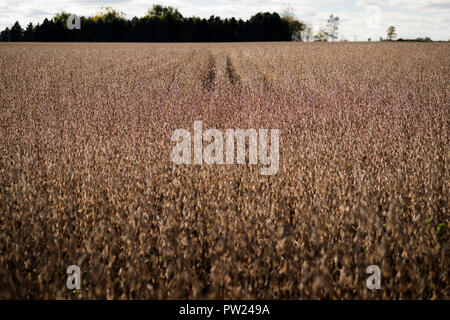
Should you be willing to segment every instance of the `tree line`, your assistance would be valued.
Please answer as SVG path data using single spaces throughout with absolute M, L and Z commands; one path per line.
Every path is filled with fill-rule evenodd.
M 195 42 L 270 41 L 289 41 L 301 37 L 301 31 L 305 28 L 305 24 L 291 17 L 282 17 L 277 13 L 258 13 L 245 21 L 241 19 L 230 18 L 223 19 L 217 16 L 212 16 L 208 19 L 193 17 L 185 17 L 176 9 L 159 5 L 154 5 L 145 16 L 138 18 L 126 19 L 123 13 L 108 7 L 93 17 L 77 17 L 79 24 L 79 28 L 72 28 L 68 21 L 74 17 L 68 13 L 57 14 L 51 19 L 46 19 L 41 23 L 34 25 L 30 22 L 24 30 L 17 21 L 11 28 L 7 28 L 0 33 L 0 41 L 76 42 Z

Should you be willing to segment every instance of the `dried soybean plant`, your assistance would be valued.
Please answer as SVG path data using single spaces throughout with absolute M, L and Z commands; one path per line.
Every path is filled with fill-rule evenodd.
M 262 299 L 449 299 L 449 164 L 450 46 L 446 44 L 349 43 L 332 44 L 243 44 L 0 44 L 0 298 L 51 299 L 107 298 L 112 299 L 237 298 Z M 280 130 L 280 169 L 275 176 L 262 176 L 256 165 L 174 165 L 170 158 L 172 132 L 180 127 L 192 131 L 193 122 L 202 120 L 204 128 L 276 128 Z M 66 268 L 75 263 L 82 271 L 81 290 L 69 291 L 66 286 Z M 366 267 L 378 264 L 382 273 L 381 290 L 366 289 Z

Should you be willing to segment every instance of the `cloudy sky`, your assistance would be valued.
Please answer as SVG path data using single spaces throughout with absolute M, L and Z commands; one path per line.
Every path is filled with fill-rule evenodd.
M 185 16 L 197 16 L 206 18 L 213 14 L 223 17 L 234 17 L 246 19 L 259 11 L 282 12 L 283 8 L 290 7 L 293 14 L 298 18 L 312 25 L 315 32 L 326 23 L 327 18 L 331 13 L 341 18 L 340 37 L 351 41 L 358 40 L 377 39 L 381 36 L 385 37 L 387 26 L 395 25 L 399 37 L 412 38 L 429 36 L 434 40 L 450 40 L 450 0 L 302 0 L 153 0 L 72 0 L 65 1 L 43 0 L 0 0 L 0 30 L 10 26 L 17 20 L 23 27 L 30 22 L 35 23 L 41 22 L 45 18 L 51 18 L 55 13 L 63 11 L 86 16 L 92 15 L 99 11 L 100 7 L 110 5 L 126 14 L 128 18 L 144 15 L 153 2 L 176 7 Z

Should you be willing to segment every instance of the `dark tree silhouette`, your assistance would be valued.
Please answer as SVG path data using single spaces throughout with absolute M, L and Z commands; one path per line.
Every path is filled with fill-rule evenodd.
M 20 25 L 18 21 L 17 20 L 11 29 L 10 34 L 10 41 L 15 42 L 23 41 L 23 30 Z
M 34 37 L 33 38 L 34 28 L 32 23 L 29 23 L 25 31 L 24 32 L 24 41 L 29 41 L 27 42 L 33 41 Z
M 111 8 L 93 17 L 81 17 L 81 29 L 68 30 L 67 23 L 70 13 L 60 13 L 50 20 L 46 18 L 42 23 L 34 26 L 30 23 L 24 32 L 17 21 L 11 29 L 7 28 L 0 33 L 0 41 L 74 42 L 78 41 L 89 42 L 121 42 L 125 41 L 142 42 L 219 42 L 242 41 L 291 41 L 293 31 L 291 23 L 287 18 L 281 18 L 278 13 L 258 13 L 246 21 L 231 18 L 223 19 L 214 15 L 207 19 L 203 19 L 196 17 L 185 17 L 176 9 L 155 4 L 144 17 L 135 17 L 130 20 L 125 19 L 123 14 Z

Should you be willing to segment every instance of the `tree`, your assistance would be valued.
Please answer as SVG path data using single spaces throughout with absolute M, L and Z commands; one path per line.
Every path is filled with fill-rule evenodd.
M 258 13 L 250 18 L 246 23 L 244 40 L 257 41 L 288 41 L 292 40 L 289 28 L 289 24 L 286 20 L 282 19 L 278 13 L 274 12 L 274 13 L 265 12 L 263 13 Z
M 183 17 L 181 13 L 176 9 L 170 6 L 166 7 L 162 6 L 163 5 L 155 4 L 157 5 L 153 5 L 152 9 L 149 9 L 147 13 L 148 18 L 149 17 L 161 17 L 159 18 L 170 17 L 174 19 L 172 20 L 181 20 Z
M 10 40 L 10 29 L 7 27 L 5 30 L 0 33 L 0 41 L 5 42 L 9 42 Z
M 291 35 L 291 39 L 294 41 L 303 41 L 301 32 L 305 29 L 306 25 L 302 22 L 292 17 L 283 17 L 283 20 L 287 22 L 289 26 L 289 34 Z
M 314 38 L 313 33 L 312 26 L 308 24 L 305 24 L 304 30 L 300 31 L 302 41 L 304 41 L 308 42 L 313 40 Z
M 95 23 L 99 20 L 104 20 L 102 21 L 106 23 L 110 23 L 116 20 L 123 20 L 125 19 L 125 15 L 123 12 L 115 10 L 115 9 L 110 6 L 106 6 L 108 7 L 102 7 L 100 12 L 99 12 L 94 16 L 92 18 Z
M 397 36 L 396 30 L 394 26 L 390 26 L 387 30 L 387 39 L 390 41 L 394 40 Z
M 285 5 L 284 6 L 282 9 L 281 17 L 284 18 L 289 17 L 293 18 L 294 16 L 294 12 L 292 8 L 289 4 Z
M 11 29 L 10 34 L 10 41 L 15 42 L 23 41 L 23 30 L 20 25 L 18 21 L 17 20 Z
M 338 38 L 338 31 L 340 20 L 340 18 L 331 14 L 328 20 L 327 21 L 327 33 L 329 38 L 334 42 L 334 40 Z
M 33 41 L 33 36 L 34 28 L 32 23 L 29 23 L 24 33 L 24 41 L 29 41 L 27 42 Z
M 289 31 L 290 37 L 292 41 L 303 41 L 302 34 L 301 32 L 305 29 L 306 25 L 306 24 L 299 20 L 295 18 L 293 10 L 289 5 L 286 5 L 282 10 L 282 16 L 281 14 L 282 20 L 283 20 L 287 22 L 289 26 Z
M 65 26 L 67 25 L 67 21 L 70 15 L 70 13 L 62 12 L 61 13 L 57 13 L 53 18 L 53 22 L 58 23 L 60 23 Z
M 329 35 L 327 31 L 324 29 L 322 27 L 314 37 L 314 41 L 321 42 L 327 42 L 329 37 Z
M 158 4 L 154 4 L 151 10 L 150 8 L 147 13 L 147 16 L 150 17 L 162 17 L 162 16 L 164 12 L 165 11 L 163 6 Z
M 260 12 L 245 21 L 233 18 L 222 19 L 217 16 L 213 16 L 209 19 L 203 19 L 196 17 L 184 18 L 175 8 L 158 5 L 154 5 L 145 16 L 126 19 L 123 13 L 110 7 L 103 8 L 99 13 L 90 17 L 80 16 L 80 22 L 83 27 L 78 30 L 72 30 L 67 27 L 67 20 L 70 15 L 64 12 L 56 14 L 52 19 L 45 18 L 43 22 L 35 25 L 30 23 L 24 32 L 17 21 L 13 28 L 7 28 L 0 33 L 0 41 L 39 41 L 44 42 L 79 41 L 92 42 L 119 41 L 174 42 L 183 41 L 187 42 L 251 41 L 278 41 L 303 40 L 304 23 L 294 18 L 292 13 L 287 14 L 285 18 L 281 18 L 278 13 Z

